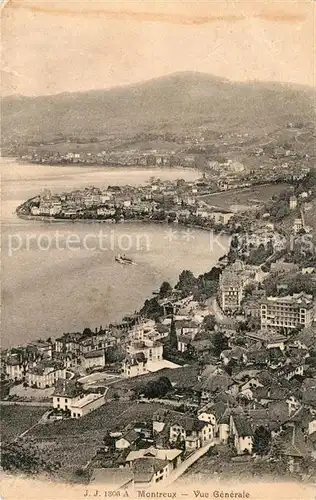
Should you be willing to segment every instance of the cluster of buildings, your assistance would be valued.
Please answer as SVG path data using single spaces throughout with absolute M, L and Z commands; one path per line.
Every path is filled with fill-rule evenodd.
M 92 392 L 86 393 L 84 392 L 81 384 L 71 379 L 59 379 L 56 383 L 53 395 L 53 407 L 62 419 L 62 415 L 66 415 L 72 418 L 80 418 L 99 408 L 105 404 L 105 392 Z
M 105 355 L 106 349 L 117 344 L 118 339 L 107 330 L 100 329 L 87 334 L 79 333 L 67 333 L 53 341 L 49 339 L 48 341 L 41 340 L 30 343 L 25 346 L 10 349 L 6 351 L 3 359 L 6 375 L 9 380 L 17 383 L 22 382 L 31 387 L 41 389 L 46 389 L 55 386 L 58 379 L 67 379 L 67 371 L 76 370 L 80 370 L 84 373 L 96 367 L 101 368 L 105 366 Z
M 170 386 L 160 402 L 161 407 L 144 422 L 121 423 L 119 417 L 115 428 L 109 430 L 93 461 L 92 483 L 104 482 L 125 487 L 149 488 L 157 483 L 172 481 L 183 462 L 203 455 L 211 448 L 229 450 L 234 456 L 258 455 L 284 461 L 291 472 L 301 471 L 306 460 L 316 460 L 316 358 L 314 349 L 316 338 L 315 311 L 316 301 L 311 289 L 303 290 L 307 273 L 313 283 L 313 269 L 280 258 L 279 254 L 287 251 L 284 242 L 269 224 L 259 220 L 250 236 L 237 238 L 229 253 L 218 265 L 218 279 L 213 276 L 214 293 L 212 297 L 201 299 L 195 279 L 192 288 L 177 286 L 162 293 L 161 289 L 152 299 L 156 301 L 157 315 L 136 313 L 117 324 L 94 330 L 86 329 L 81 333 L 67 333 L 53 340 L 32 342 L 26 346 L 7 350 L 2 357 L 6 379 L 13 384 L 22 384 L 38 390 L 51 389 L 53 419 L 66 418 L 88 418 L 89 413 L 106 406 L 111 400 L 108 394 L 121 385 L 127 399 L 132 395 L 137 404 L 146 402 L 135 385 L 156 381 L 162 376 L 169 378 Z M 110 187 L 106 190 L 90 188 L 54 196 L 48 191 L 32 201 L 31 212 L 49 210 L 49 216 L 64 214 L 69 210 L 93 211 L 101 218 L 133 210 L 141 214 L 152 214 L 169 203 L 171 213 L 177 206 L 176 218 L 194 213 L 201 218 L 216 217 L 198 203 L 197 195 L 204 189 L 203 184 L 180 181 L 173 183 L 154 181 L 143 187 Z M 253 249 L 268 249 L 261 255 L 262 261 L 255 265 L 246 262 Z M 299 290 L 289 291 L 282 279 L 288 275 L 298 277 Z M 267 277 L 276 280 L 275 293 L 268 293 Z M 90 384 L 88 380 L 96 374 L 101 375 L 102 383 Z M 290 211 L 298 210 L 297 198 L 290 197 Z M 222 213 L 226 225 L 234 214 Z M 114 377 L 115 385 L 110 389 L 109 377 Z M 244 171 L 237 165 L 235 175 Z M 277 450 L 272 448 L 277 441 Z
M 153 180 L 147 185 L 139 187 L 127 186 L 123 187 L 115 186 L 102 190 L 95 187 L 91 187 L 66 193 L 53 194 L 47 189 L 40 195 L 27 202 L 19 208 L 19 214 L 47 218 L 67 218 L 71 219 L 90 218 L 101 220 L 116 221 L 123 219 L 136 218 L 153 219 L 162 218 L 176 223 L 188 220 L 197 223 L 207 223 L 227 225 L 234 216 L 233 212 L 220 209 L 216 207 L 210 207 L 198 199 L 201 194 L 207 194 L 212 186 L 202 179 L 200 181 L 188 182 L 180 180 L 176 182 Z
M 299 472 L 306 460 L 316 460 L 316 387 L 315 378 L 305 374 L 311 349 L 316 339 L 316 329 L 315 325 L 289 337 L 280 333 L 263 330 L 245 333 L 243 347 L 236 344 L 237 330 L 223 328 L 222 333 L 227 337 L 228 347 L 222 351 L 218 359 L 211 355 L 203 368 L 198 367 L 195 378 L 190 375 L 190 365 L 177 369 L 183 373 L 173 390 L 181 393 L 185 409 L 172 409 L 172 392 L 158 410 L 153 410 L 152 416 L 144 422 L 134 421 L 120 427 L 120 422 L 108 432 L 105 445 L 100 448 L 92 461 L 92 483 L 114 483 L 117 487 L 125 487 L 127 478 L 129 486 L 144 489 L 154 486 L 159 482 L 169 483 L 177 476 L 177 469 L 183 464 L 197 460 L 211 449 L 229 450 L 235 456 L 253 455 L 269 457 L 274 442 L 278 442 L 277 453 L 273 460 L 283 459 L 290 472 Z M 226 370 L 228 366 L 232 367 L 231 371 Z
M 240 332 L 236 318 L 216 320 L 212 331 L 205 329 L 205 320 L 210 314 L 208 308 L 194 299 L 193 294 L 184 294 L 173 288 L 166 297 L 157 299 L 162 311 L 161 317 L 156 320 L 135 315 L 127 318 L 120 324 L 79 334 L 66 334 L 52 342 L 35 342 L 23 349 L 12 349 L 5 361 L 7 377 L 24 381 L 38 388 L 53 387 L 52 400 L 52 419 L 67 418 L 79 419 L 102 407 L 105 412 L 109 403 L 107 382 L 101 387 L 87 387 L 83 383 L 90 371 L 101 373 L 108 370 L 106 358 L 107 349 L 120 347 L 125 355 L 123 360 L 114 364 L 118 367 L 116 384 L 133 382 L 135 376 L 139 382 L 149 374 L 159 377 L 162 372 L 173 380 L 172 373 L 179 372 L 170 392 L 160 404 L 160 410 L 153 410 L 151 418 L 143 422 L 133 421 L 122 424 L 119 418 L 114 428 L 108 429 L 107 434 L 91 463 L 91 483 L 113 484 L 117 488 L 150 488 L 161 482 L 168 485 L 181 473 L 182 465 L 197 460 L 211 449 L 228 449 L 233 456 L 263 455 L 269 458 L 274 442 L 278 443 L 276 460 L 282 459 L 291 472 L 300 472 L 305 462 L 316 458 L 316 399 L 315 368 L 309 363 L 316 340 L 316 329 L 313 312 L 315 303 L 313 297 L 304 292 L 286 296 L 274 297 L 257 295 L 258 327 Z M 197 361 L 181 366 L 164 359 L 164 345 L 169 345 L 171 328 L 175 331 L 177 342 L 174 348 L 180 357 L 192 349 L 198 353 Z M 256 282 L 254 270 L 237 261 L 223 270 L 222 275 L 236 273 L 239 288 Z M 214 333 L 225 341 L 220 352 L 215 356 L 212 341 Z M 232 303 L 237 308 L 243 307 L 245 299 L 238 296 Z M 228 293 L 225 280 L 219 280 L 219 293 Z M 175 405 L 180 394 L 182 408 Z M 219 307 L 223 304 L 219 296 Z

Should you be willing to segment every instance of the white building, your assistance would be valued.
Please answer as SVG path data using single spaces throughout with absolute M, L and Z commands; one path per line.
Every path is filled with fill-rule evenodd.
M 148 340 L 140 341 L 131 342 L 127 347 L 127 351 L 132 357 L 136 354 L 143 353 L 147 361 L 153 361 L 151 362 L 160 361 L 163 359 L 163 346 L 160 342 L 156 341 Z
M 289 204 L 290 210 L 294 210 L 297 206 L 297 200 L 296 196 L 291 196 L 289 202 Z
M 83 354 L 82 365 L 85 370 L 91 369 L 94 368 L 103 368 L 105 365 L 105 353 L 103 349 L 92 351 Z
M 142 352 L 141 353 L 137 353 L 133 355 L 128 356 L 124 361 L 123 364 L 123 372 L 124 376 L 130 378 L 142 375 L 146 373 L 147 373 L 147 360 Z
M 53 361 L 48 361 L 46 362 L 40 362 L 35 366 L 29 369 L 26 375 L 26 381 L 29 386 L 38 388 L 43 389 L 53 387 L 56 383 L 58 379 L 66 379 L 66 370 L 63 364 L 59 362 Z
M 105 403 L 105 398 L 104 394 L 98 394 L 90 393 L 80 398 L 72 404 L 70 409 L 72 418 L 79 418 L 84 416 L 96 409 L 104 405 Z
M 299 233 L 303 228 L 304 230 L 304 224 L 302 218 L 297 218 L 294 220 L 293 229 L 295 233 Z
M 246 286 L 251 280 L 255 274 L 253 269 L 246 269 L 243 263 L 237 260 L 234 264 L 226 268 L 222 273 L 219 280 L 219 290 L 218 297 L 220 305 L 223 311 L 227 311 L 233 312 L 238 310 L 244 297 L 244 290 Z
M 72 418 L 79 418 L 102 406 L 105 402 L 105 395 L 92 393 L 84 394 L 82 387 L 76 382 L 72 380 L 58 380 L 56 386 L 53 396 L 53 408 L 56 410 L 67 412 L 67 410 Z
M 5 366 L 6 374 L 9 379 L 13 381 L 22 381 L 24 376 L 25 370 L 25 369 L 17 356 L 11 356 L 10 358 L 6 360 Z
M 313 297 L 303 292 L 283 297 L 273 296 L 268 297 L 261 302 L 261 329 L 268 329 L 283 328 L 289 331 L 301 326 L 307 328 L 311 326 L 314 318 L 314 304 Z
M 57 410 L 70 411 L 73 404 L 83 395 L 83 391 L 81 385 L 71 380 L 62 379 L 57 381 L 55 389 L 53 396 L 53 408 Z
M 231 415 L 230 420 L 230 435 L 233 439 L 235 448 L 238 455 L 246 453 L 252 454 L 253 438 L 253 432 L 249 420 L 243 415 Z

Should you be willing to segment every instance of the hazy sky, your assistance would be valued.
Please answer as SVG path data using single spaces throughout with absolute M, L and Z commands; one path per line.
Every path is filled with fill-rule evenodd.
M 313 48 L 315 41 L 314 23 L 316 2 L 312 0 L 221 0 L 136 1 L 88 0 L 81 1 L 65 0 L 58 1 L 42 0 L 12 0 L 7 2 L 2 12 L 2 85 L 4 94 L 21 94 L 32 95 L 105 88 L 152 78 L 176 71 L 193 70 L 209 73 L 234 80 L 255 80 L 284 81 L 311 85 L 315 84 L 315 54 Z

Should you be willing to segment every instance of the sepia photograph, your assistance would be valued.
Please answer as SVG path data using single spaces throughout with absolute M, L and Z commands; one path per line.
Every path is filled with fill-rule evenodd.
M 5 0 L 1 4 L 1 304 L 1 378 L 0 382 L 1 464 L 0 500 L 50 500 L 171 498 L 180 499 L 315 500 L 316 496 L 316 105 L 315 0 Z

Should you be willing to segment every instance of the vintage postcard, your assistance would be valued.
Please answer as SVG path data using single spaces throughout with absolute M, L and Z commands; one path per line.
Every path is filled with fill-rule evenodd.
M 96 498 L 201 500 L 205 499 L 316 500 L 316 294 L 315 1 L 306 0 L 6 0 L 1 6 L 1 234 L 2 238 L 1 275 L 1 500 L 75 500 Z

